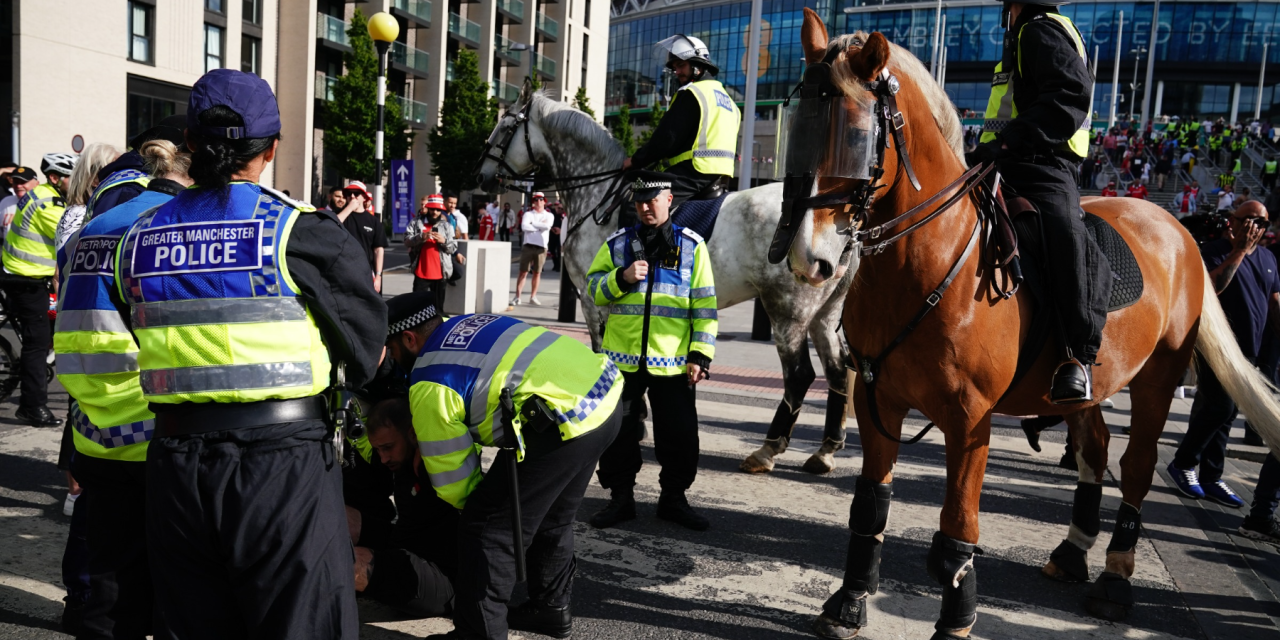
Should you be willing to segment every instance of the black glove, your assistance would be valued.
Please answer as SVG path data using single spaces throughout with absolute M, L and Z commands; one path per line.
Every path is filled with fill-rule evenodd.
M 965 154 L 966 163 L 972 168 L 981 164 L 995 162 L 1001 153 L 1001 144 L 998 140 L 991 142 L 980 144 L 971 152 Z

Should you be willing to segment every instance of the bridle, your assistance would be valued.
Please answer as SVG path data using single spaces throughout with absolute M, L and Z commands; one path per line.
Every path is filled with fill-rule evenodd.
M 505 131 L 496 144 L 486 140 L 481 156 L 475 166 L 473 172 L 478 174 L 481 167 L 486 160 L 493 160 L 499 165 L 499 172 L 494 176 L 501 180 L 515 180 L 530 177 L 536 173 L 539 167 L 535 159 L 529 132 L 529 116 L 533 100 L 529 100 L 521 109 L 513 114 L 509 111 L 503 114 L 501 120 L 514 119 L 516 124 Z M 527 156 L 532 164 L 531 168 L 524 172 L 517 171 L 508 163 L 506 158 L 509 149 L 516 136 L 517 132 L 523 128 L 523 140 Z

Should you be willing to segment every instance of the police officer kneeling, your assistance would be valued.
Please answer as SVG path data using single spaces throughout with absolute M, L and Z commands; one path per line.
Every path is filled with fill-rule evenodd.
M 387 343 L 389 357 L 411 373 L 409 397 L 413 423 L 426 471 L 438 496 L 462 510 L 454 609 L 454 631 L 428 637 L 505 640 L 509 628 L 565 638 L 571 633 L 570 590 L 575 566 L 572 523 L 600 456 L 617 435 L 620 421 L 616 408 L 624 386 L 614 363 L 573 339 L 505 317 L 490 315 L 461 315 L 442 322 L 430 291 L 400 295 L 389 302 L 395 322 Z M 512 529 L 521 526 L 529 564 L 529 602 L 508 612 L 507 604 L 517 576 Z M 480 452 L 485 445 L 502 448 L 487 475 L 480 472 Z M 511 467 L 518 467 L 519 496 L 511 495 Z M 517 526 L 511 515 L 513 497 L 523 513 Z
M 614 232 L 599 250 L 587 274 L 588 292 L 598 306 L 611 305 L 602 349 L 623 372 L 627 384 L 622 397 L 623 424 L 621 434 L 601 459 L 599 479 L 602 486 L 612 491 L 611 503 L 591 518 L 591 525 L 604 528 L 637 517 L 633 488 L 643 462 L 639 442 L 643 437 L 644 396 L 647 389 L 653 410 L 654 452 L 662 468 L 659 478 L 661 489 L 656 516 L 695 530 L 707 530 L 710 522 L 691 508 L 684 494 L 695 479 L 699 455 L 698 422 L 693 386 L 707 376 L 714 353 L 718 322 L 714 281 L 707 247 L 698 235 L 671 222 L 672 183 L 668 174 L 637 170 L 632 196 L 641 224 Z
M 254 75 L 221 68 L 204 75 L 192 89 L 187 110 L 187 145 L 193 152 L 189 174 L 197 186 L 183 191 L 157 209 L 141 214 L 122 238 L 115 269 L 122 316 L 132 327 L 142 392 L 155 416 L 155 434 L 146 454 L 147 534 L 155 590 L 157 639 L 239 638 L 354 639 L 358 634 L 351 550 L 341 490 L 341 475 L 322 394 L 331 384 L 331 361 L 345 361 L 346 381 L 358 387 L 372 376 L 382 351 L 387 308 L 371 286 L 365 253 L 330 213 L 319 213 L 255 182 L 276 155 L 281 125 L 276 100 L 266 82 Z

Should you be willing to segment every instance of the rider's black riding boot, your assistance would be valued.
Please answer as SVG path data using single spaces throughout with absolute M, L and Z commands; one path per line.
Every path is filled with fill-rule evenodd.
M 1050 400 L 1055 404 L 1071 404 L 1092 401 L 1092 388 L 1090 370 L 1090 365 L 1081 363 L 1074 358 L 1061 363 L 1054 373 L 1051 384 L 1050 393 Z

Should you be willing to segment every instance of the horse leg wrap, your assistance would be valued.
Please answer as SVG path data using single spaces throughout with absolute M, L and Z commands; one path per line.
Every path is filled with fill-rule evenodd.
M 868 597 L 867 592 L 858 592 L 844 587 L 828 598 L 823 607 L 823 616 L 816 625 L 819 636 L 825 638 L 848 638 L 856 635 L 856 631 L 868 625 L 867 613 Z
M 1099 513 L 1102 490 L 1101 484 L 1078 483 L 1075 491 L 1071 524 L 1067 538 L 1051 553 L 1050 560 L 1063 573 L 1052 577 L 1069 581 L 1083 582 L 1088 580 L 1087 552 L 1094 544 L 1100 529 L 1100 517 Z
M 883 539 L 882 535 L 886 528 L 890 510 L 892 494 L 892 483 L 877 484 L 864 477 L 859 477 L 856 486 L 856 493 L 851 505 L 849 524 L 851 533 L 847 556 L 844 589 L 874 594 L 878 591 L 879 568 Z
M 839 443 L 838 449 L 844 448 L 847 398 L 843 390 L 831 388 L 828 394 L 824 428 L 824 441 Z
M 791 368 L 785 380 L 785 392 L 783 400 L 778 407 L 765 439 L 772 440 L 785 438 L 789 440 L 802 408 L 803 402 L 809 388 L 816 378 L 816 373 L 809 363 Z
M 941 633 L 971 628 L 976 621 L 977 591 L 976 572 L 973 565 L 973 555 L 983 553 L 976 546 L 950 538 L 936 531 L 928 554 L 927 567 L 929 575 L 943 587 L 942 608 L 935 628 Z
M 1114 531 L 1110 542 L 1107 548 L 1107 553 L 1119 552 L 1126 553 L 1134 550 L 1140 534 L 1141 520 L 1140 513 L 1138 509 L 1126 503 L 1122 503 L 1118 511 Z
M 800 410 L 799 406 L 793 409 L 785 398 L 778 407 L 773 418 L 766 436 L 766 440 L 789 440 L 795 425 L 797 423 Z

